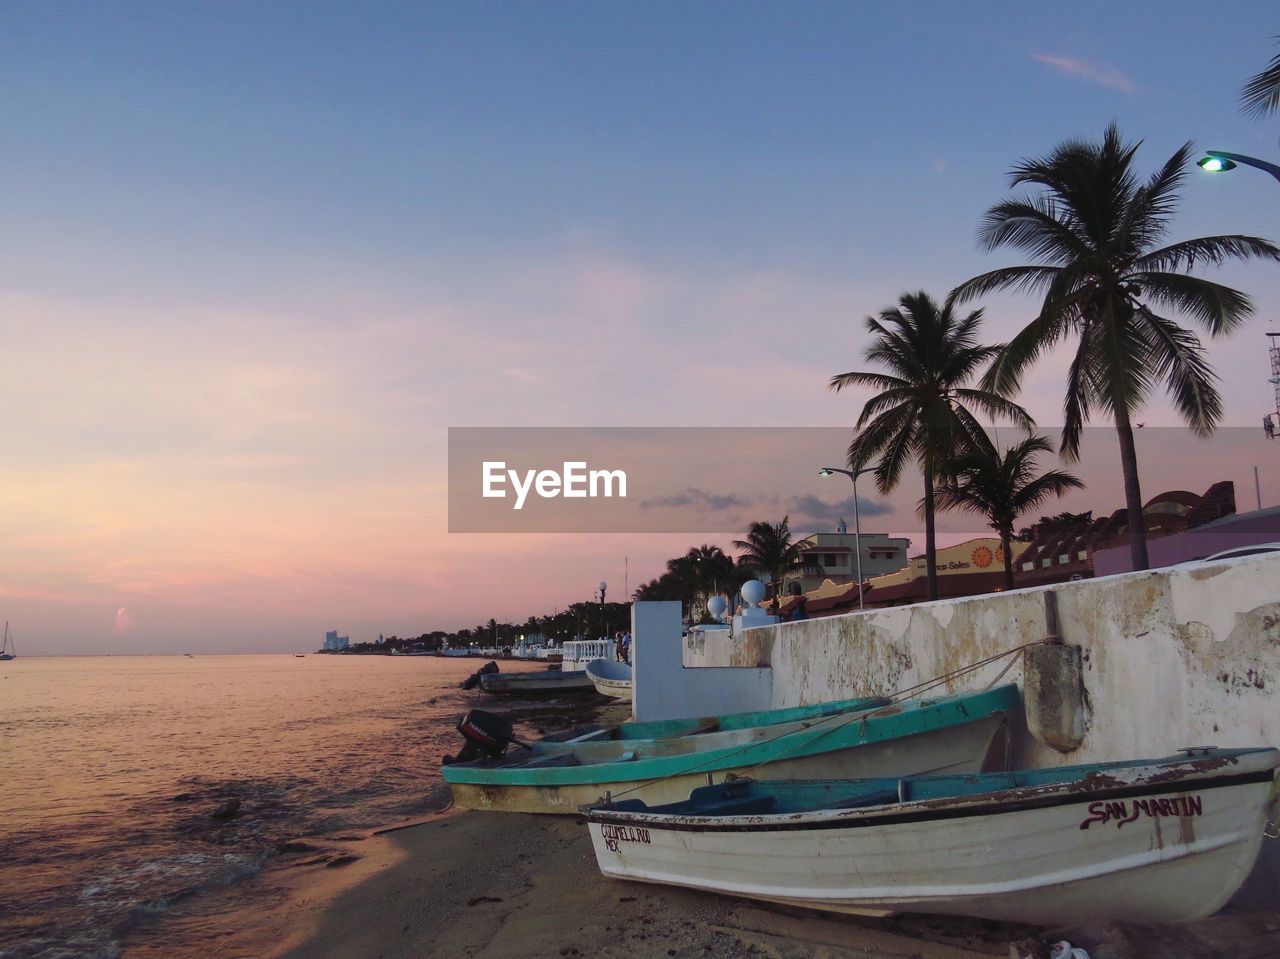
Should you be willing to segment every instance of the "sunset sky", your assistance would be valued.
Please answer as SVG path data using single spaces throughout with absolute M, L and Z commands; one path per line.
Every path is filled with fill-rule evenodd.
M 681 535 L 448 534 L 446 435 L 448 426 L 850 426 L 866 394 L 828 392 L 830 375 L 862 367 L 863 317 L 922 287 L 940 297 L 970 275 L 1022 259 L 978 250 L 974 232 L 983 210 L 1006 196 L 1008 167 L 1069 137 L 1098 138 L 1111 119 L 1142 146 L 1138 166 L 1150 172 L 1185 141 L 1280 160 L 1280 117 L 1253 122 L 1238 110 L 1240 86 L 1278 51 L 1275 3 L 567 3 L 6 3 L 0 13 L 0 176 L 4 185 L 0 239 L 0 609 L 26 654 L 314 649 L 328 628 L 362 639 L 528 616 L 587 599 L 602 578 L 615 596 L 656 575 L 663 560 L 702 539 Z M 1214 274 L 1254 296 L 1258 315 L 1244 332 L 1210 347 L 1226 401 L 1226 425 L 1255 427 L 1273 404 L 1263 337 L 1280 311 L 1280 267 L 1258 264 Z M 1240 232 L 1280 239 L 1280 182 L 1245 169 L 1188 178 L 1174 237 Z M 1038 366 L 1022 400 L 1043 425 L 1059 423 L 1064 360 L 1053 356 Z M 1032 314 L 1030 301 L 1003 297 L 986 302 L 989 340 L 1007 339 Z M 1280 502 L 1280 443 L 1259 447 L 1265 506 Z M 793 495 L 838 498 L 807 462 L 796 464 Z M 1150 426 L 1177 422 L 1161 395 L 1144 415 Z M 1144 479 L 1148 495 L 1178 484 L 1164 475 Z M 1236 482 L 1242 509 L 1254 493 Z

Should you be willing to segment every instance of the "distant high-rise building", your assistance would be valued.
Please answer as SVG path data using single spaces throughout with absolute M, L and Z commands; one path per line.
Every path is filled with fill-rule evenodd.
M 344 650 L 349 647 L 349 637 L 345 636 L 339 636 L 336 630 L 332 630 L 325 633 L 324 650 L 328 652 L 336 652 Z

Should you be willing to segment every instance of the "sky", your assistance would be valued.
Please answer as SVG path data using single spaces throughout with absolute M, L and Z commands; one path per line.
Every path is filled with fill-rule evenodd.
M 1239 111 L 1239 88 L 1276 54 L 1280 23 L 1270 2 L 1178 3 L 927 3 L 7 3 L 0 7 L 0 438 L 0 609 L 28 654 L 270 651 L 315 648 L 328 628 L 362 639 L 541 614 L 590 597 L 601 579 L 620 597 L 695 542 L 683 534 L 449 534 L 447 520 L 447 428 L 469 426 L 851 426 L 867 395 L 827 390 L 830 375 L 862 367 L 863 319 L 917 288 L 941 296 L 969 275 L 1021 261 L 1019 253 L 980 251 L 974 234 L 983 211 L 1008 195 L 1008 168 L 1071 137 L 1098 138 L 1111 120 L 1141 146 L 1138 168 L 1150 172 L 1185 142 L 1280 160 L 1280 116 L 1256 122 Z M 1280 310 L 1280 267 L 1255 263 L 1214 272 L 1253 296 L 1258 314 L 1241 333 L 1210 345 L 1231 426 L 1255 426 L 1273 405 L 1263 337 Z M 1278 237 L 1280 185 L 1256 170 L 1188 177 L 1174 237 L 1224 233 Z M 1037 365 L 1020 398 L 1041 424 L 1059 423 L 1065 358 L 1055 354 Z M 1027 299 L 988 299 L 984 337 L 1005 340 L 1031 317 Z M 1279 445 L 1259 449 L 1265 506 L 1280 502 Z M 831 495 L 806 464 L 796 471 L 794 496 Z M 1152 426 L 1178 422 L 1162 394 L 1143 412 Z

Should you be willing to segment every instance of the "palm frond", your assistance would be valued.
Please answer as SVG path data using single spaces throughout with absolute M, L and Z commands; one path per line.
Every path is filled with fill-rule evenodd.
M 1263 238 L 1243 235 L 1220 235 L 1182 241 L 1146 253 L 1133 259 L 1129 269 L 1136 271 L 1189 271 L 1202 263 L 1219 267 L 1229 260 L 1268 259 L 1280 262 L 1280 247 Z
M 1048 198 L 1023 197 L 994 204 L 984 215 L 978 230 L 979 245 L 989 252 L 1006 245 L 1022 250 L 1033 257 L 1058 262 L 1067 262 L 1075 257 L 1089 252 L 1086 242 L 1076 232 L 1075 225 L 1071 219 L 1062 217 L 1058 204 Z
M 956 398 L 981 411 L 993 420 L 1006 419 L 1023 429 L 1030 431 L 1035 428 L 1034 420 L 1022 406 L 993 391 L 964 388 L 958 388 L 953 392 Z
M 1095 394 L 1088 367 L 1087 330 L 1069 367 L 1064 402 L 1064 423 L 1060 440 L 1060 453 L 1068 462 L 1078 459 L 1081 432 L 1089 418 Z
M 1265 69 L 1248 80 L 1243 89 L 1241 96 L 1243 111 L 1258 120 L 1280 110 L 1280 54 L 1277 54 Z
M 1018 333 L 998 354 L 982 379 L 982 388 L 1007 396 L 1015 395 L 1019 391 L 1024 370 L 1050 349 L 1066 334 L 1070 319 L 1070 312 L 1060 300 L 1046 303 L 1039 316 Z
M 949 302 L 959 305 L 992 293 L 1006 290 L 1017 293 L 1037 292 L 1050 284 L 1062 268 L 1054 266 L 1023 266 L 997 269 L 972 278 L 958 285 L 949 295 Z
M 1145 298 L 1163 307 L 1170 307 L 1193 318 L 1212 336 L 1220 336 L 1235 331 L 1253 312 L 1253 305 L 1248 296 L 1238 290 L 1199 277 L 1169 272 L 1141 272 L 1128 275 L 1127 279 L 1138 286 Z
M 1212 430 L 1222 416 L 1222 400 L 1215 386 L 1216 378 L 1204 357 L 1204 349 L 1194 334 L 1143 307 L 1139 307 L 1138 313 L 1143 330 L 1151 343 L 1152 374 L 1156 379 L 1165 381 L 1179 411 L 1194 432 L 1204 436 Z
M 830 379 L 828 387 L 837 393 L 846 388 L 857 386 L 862 386 L 885 390 L 899 389 L 909 386 L 905 379 L 874 372 L 854 371 L 834 376 Z
M 1140 255 L 1166 233 L 1178 203 L 1177 191 L 1186 176 L 1192 145 L 1188 142 L 1172 155 L 1160 170 L 1155 173 L 1141 189 L 1135 191 L 1132 201 L 1124 211 L 1117 246 L 1124 256 L 1129 257 Z

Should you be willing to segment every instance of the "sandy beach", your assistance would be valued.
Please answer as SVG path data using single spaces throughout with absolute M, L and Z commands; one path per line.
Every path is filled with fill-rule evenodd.
M 606 879 L 598 872 L 589 837 L 580 818 L 463 811 L 359 843 L 359 860 L 347 868 L 312 873 L 299 894 L 256 939 L 277 944 L 270 954 L 281 959 L 399 959 L 403 957 L 467 957 L 471 959 L 524 959 L 530 957 L 729 959 L 971 959 L 1048 954 L 1047 943 L 1062 937 L 1087 948 L 1092 959 L 1280 959 L 1280 913 L 1231 911 L 1195 923 L 1150 927 L 1105 921 L 1056 931 L 956 917 L 910 915 L 873 919 L 786 908 L 684 889 Z
M 599 875 L 587 832 L 580 818 L 465 812 L 388 835 L 402 854 L 342 895 L 318 916 L 309 939 L 284 954 L 289 959 L 370 959 L 407 956 L 506 959 L 537 956 L 722 958 L 753 957 L 844 959 L 875 957 L 958 959 L 1009 955 L 1008 942 L 1019 936 L 1020 928 L 969 920 L 936 920 L 920 917 L 886 920 L 865 920 L 770 908 L 740 900 L 682 889 L 608 880 Z
M 325 856 L 299 856 L 287 904 L 253 937 L 276 959 L 398 959 L 402 957 L 466 957 L 473 959 L 675 957 L 679 959 L 802 959 L 974 959 L 1017 955 L 1047 954 L 1046 942 L 1065 936 L 1090 947 L 1091 959 L 1264 959 L 1280 959 L 1280 916 L 1276 912 L 1229 914 L 1181 926 L 1137 927 L 1113 922 L 1053 931 L 976 919 L 914 915 L 874 919 L 788 908 L 679 888 L 606 879 L 599 873 L 585 821 L 580 816 L 551 816 L 446 810 L 424 822 L 395 827 L 351 844 L 340 868 L 330 868 Z M 611 703 L 590 718 L 605 723 L 624 721 L 630 707 Z M 508 712 L 522 718 L 524 706 L 517 704 Z

